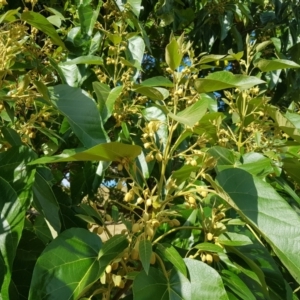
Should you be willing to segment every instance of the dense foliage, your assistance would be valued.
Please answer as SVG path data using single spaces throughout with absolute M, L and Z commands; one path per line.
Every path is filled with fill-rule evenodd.
M 0 0 L 0 199 L 1 219 L 0 242 L 0 299 L 171 299 L 224 299 L 299 299 L 300 271 L 300 70 L 300 6 L 298 0 L 184 0 L 180 1 L 124 0 L 95 0 L 27 1 Z

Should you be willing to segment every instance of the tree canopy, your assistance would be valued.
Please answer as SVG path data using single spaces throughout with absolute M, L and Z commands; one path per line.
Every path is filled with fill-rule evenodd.
M 82 299 L 171 300 L 300 299 L 300 106 L 300 4 L 298 0 L 164 0 L 56 0 L 0 0 L 0 197 L 1 219 L 0 242 L 0 299 Z

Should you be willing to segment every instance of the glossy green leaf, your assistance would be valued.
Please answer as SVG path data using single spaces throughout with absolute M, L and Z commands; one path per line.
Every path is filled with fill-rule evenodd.
M 21 139 L 18 133 L 13 129 L 9 127 L 2 127 L 1 130 L 1 132 L 8 143 L 12 146 L 21 146 L 23 144 Z
M 0 290 L 0 294 L 3 298 L 1 299 L 11 299 L 10 294 L 10 286 L 12 269 L 17 247 L 23 230 L 25 215 L 29 205 L 30 198 L 19 196 L 16 190 L 4 179 L 0 176 L 0 209 L 1 219 L 0 242 L 0 251 L 1 255 L 0 264 L 0 269 L 5 271 L 3 275 L 3 281 Z M 29 188 L 33 179 L 24 177 L 28 180 L 28 186 L 23 186 L 24 190 Z
M 61 26 L 61 20 L 58 16 L 54 15 L 47 17 L 47 20 L 52 24 L 58 28 Z
M 127 237 L 121 234 L 117 234 L 119 235 L 115 235 L 106 241 L 100 251 L 99 250 L 99 255 L 98 255 L 101 267 L 101 271 L 105 271 L 104 270 L 109 263 L 114 259 L 122 254 L 122 253 L 128 245 L 128 242 Z
M 62 65 L 86 64 L 97 65 L 102 65 L 103 63 L 103 59 L 100 57 L 92 55 L 87 55 L 89 56 L 81 56 L 76 58 L 62 63 Z
M 158 244 L 156 250 L 162 257 L 163 258 L 167 260 L 180 272 L 185 276 L 187 277 L 187 270 L 184 262 L 183 259 L 176 249 L 171 245 L 164 243 L 162 244 Z
M 178 68 L 180 64 L 182 59 L 182 55 L 181 50 L 175 38 L 173 38 L 171 42 L 166 46 L 165 53 L 165 58 L 168 65 L 173 71 L 177 68 Z
M 19 13 L 20 8 L 12 10 L 10 10 L 6 11 L 4 14 L 0 15 L 0 24 L 4 22 L 5 21 L 12 21 L 16 18 L 14 16 Z
M 194 246 L 194 248 L 195 248 L 202 251 L 207 252 L 205 251 L 209 252 L 212 252 L 223 253 L 224 251 L 225 250 L 221 247 L 212 243 L 211 243 L 203 242 L 205 243 L 201 243 Z
M 208 102 L 206 99 L 202 99 L 200 100 L 188 107 L 184 110 L 177 113 L 176 115 L 170 112 L 168 115 L 173 119 L 181 123 L 190 127 L 192 127 L 206 114 L 208 107 Z
M 217 160 L 217 164 L 219 165 L 223 165 L 234 166 L 236 162 L 236 158 L 234 153 L 233 151 L 223 147 L 219 146 L 214 146 L 209 149 L 208 152 L 211 155 Z
M 129 4 L 129 6 L 134 14 L 135 14 L 138 19 L 140 12 L 143 8 L 141 5 L 141 0 L 126 0 L 128 1 L 117 0 L 116 3 L 121 11 L 123 11 L 125 9 L 124 5 L 127 4 Z
M 65 48 L 65 46 L 63 42 L 53 26 L 44 16 L 38 13 L 31 11 L 26 11 L 21 14 L 21 17 L 22 21 L 25 21 L 29 24 L 43 32 L 47 35 L 52 39 L 53 43 L 64 48 Z
M 134 299 L 153 300 L 153 299 L 162 300 L 190 300 L 195 298 L 191 298 L 191 287 L 190 283 L 186 277 L 179 272 L 174 269 L 171 272 L 170 276 L 167 279 L 164 275 L 160 270 L 150 267 L 148 276 L 145 271 L 140 272 L 135 278 L 133 282 L 133 291 Z
M 225 286 L 226 286 L 230 289 L 238 296 L 242 299 L 252 300 L 256 300 L 255 296 L 252 293 L 248 286 L 244 283 L 242 279 L 234 273 L 230 271 L 226 270 L 222 270 L 221 272 L 221 276 Z
M 235 75 L 230 72 L 226 71 L 215 72 L 210 74 L 206 77 L 202 79 L 203 78 L 195 80 L 195 86 L 196 90 L 200 93 L 206 93 L 224 89 L 233 88 L 248 89 L 256 85 L 261 84 L 265 82 L 256 77 L 252 76 L 240 75 Z
M 243 155 L 242 160 L 243 164 L 238 166 L 240 168 L 252 174 L 260 177 L 264 177 L 269 174 L 274 172 L 274 169 L 271 163 L 271 160 L 260 153 L 250 152 L 252 153 L 247 153 Z
M 91 5 L 89 0 L 87 3 L 81 3 L 78 7 L 78 14 L 80 22 L 81 28 L 81 32 L 86 35 L 91 36 L 94 28 L 95 23 L 96 23 L 99 12 L 102 5 L 102 1 L 99 1 L 97 6 L 95 10 L 94 11 Z
M 141 147 L 136 145 L 132 145 L 124 144 L 117 142 L 113 142 L 111 143 L 101 144 L 93 147 L 89 149 L 73 149 L 65 150 L 62 154 L 50 157 L 43 157 L 36 160 L 29 164 L 41 164 L 57 162 L 78 161 L 120 161 L 124 158 L 133 159 L 138 156 L 141 152 Z
M 97 235 L 92 233 L 87 230 L 79 228 L 73 228 L 65 231 L 49 244 L 38 259 L 33 274 L 29 297 L 30 300 L 43 299 L 78 299 L 99 277 L 104 268 L 101 268 L 98 258 L 98 254 L 102 247 L 102 243 L 100 239 Z
M 121 94 L 123 89 L 123 87 L 121 86 L 116 86 L 118 87 L 114 87 L 110 92 L 107 98 L 105 105 L 105 109 L 101 111 L 101 116 L 103 117 L 103 121 L 106 122 L 110 116 L 111 116 L 113 111 L 115 102 Z
M 298 184 L 300 184 L 300 171 L 299 173 L 300 164 L 299 160 L 295 158 L 284 158 L 283 161 L 283 168 L 286 172 L 288 176 L 289 176 Z
M 296 128 L 294 124 L 287 118 L 276 108 L 272 106 L 267 107 L 267 111 L 270 117 L 274 120 L 276 124 L 279 128 L 280 129 L 286 133 L 292 138 L 298 142 L 300 142 L 300 129 Z
M 155 77 L 149 78 L 143 81 L 142 82 L 141 84 L 133 86 L 136 87 L 138 87 L 137 88 L 141 86 L 146 87 L 157 87 L 161 86 L 166 87 L 173 87 L 174 85 L 170 80 L 165 77 L 162 76 L 159 76 Z
M 130 52 L 131 59 L 134 61 L 136 61 L 140 64 L 141 64 L 143 59 L 145 48 L 145 44 L 143 39 L 139 36 L 135 36 L 133 37 L 128 39 L 128 49 Z
M 228 298 L 221 278 L 217 271 L 211 267 L 204 263 L 193 259 L 185 258 L 184 261 L 188 269 L 191 285 L 191 299 L 212 300 L 212 299 L 227 300 Z M 201 277 L 199 276 L 201 273 Z
M 150 262 L 152 253 L 152 243 L 148 240 L 141 240 L 139 243 L 139 254 L 140 260 L 144 269 L 144 270 L 148 276 L 150 266 Z
M 96 104 L 93 99 L 92 99 L 85 94 L 83 90 L 65 85 L 59 85 L 49 88 L 50 95 L 52 102 L 57 108 L 67 119 L 74 132 L 82 143 L 87 148 L 92 147 L 98 144 L 107 142 L 108 138 L 102 124 Z
M 135 89 L 135 92 L 139 93 L 145 96 L 146 96 L 152 100 L 162 100 L 166 99 L 169 95 L 169 93 L 167 89 L 156 87 L 140 87 Z
M 218 241 L 221 245 L 232 246 L 240 246 L 252 244 L 252 242 L 249 237 L 245 235 L 232 232 L 227 232 L 222 234 L 218 237 Z
M 300 65 L 290 60 L 282 59 L 275 59 L 271 60 L 263 59 L 259 59 L 255 64 L 255 66 L 259 68 L 262 72 L 268 72 L 272 71 L 277 70 L 288 68 L 300 68 Z
M 51 186 L 45 177 L 51 175 L 50 170 L 45 168 L 38 168 L 35 174 L 35 181 L 33 185 L 33 197 L 34 205 L 37 210 L 40 214 L 44 216 L 50 230 L 53 238 L 54 238 L 60 233 L 61 227 L 60 214 L 59 205 L 55 196 L 51 188 Z
M 228 169 L 222 171 L 217 177 L 218 182 L 231 198 L 237 206 L 239 210 L 248 221 L 264 238 L 270 245 L 278 257 L 286 267 L 298 283 L 300 282 L 300 260 L 299 255 L 300 247 L 300 242 L 298 238 L 300 234 L 300 220 L 297 214 L 284 199 L 280 197 L 272 187 L 267 183 L 243 170 L 237 169 Z
M 106 84 L 96 81 L 97 82 L 93 82 L 93 85 L 94 91 L 97 97 L 98 102 L 100 107 L 100 111 L 102 110 L 104 106 L 108 96 L 110 92 L 110 87 Z

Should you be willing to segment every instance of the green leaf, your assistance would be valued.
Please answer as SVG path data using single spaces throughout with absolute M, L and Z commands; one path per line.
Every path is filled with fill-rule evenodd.
M 54 238 L 60 233 L 61 227 L 60 214 L 59 205 L 55 196 L 49 183 L 44 176 L 52 176 L 50 170 L 45 168 L 37 168 L 35 175 L 35 181 L 32 188 L 33 190 L 33 197 L 34 205 L 38 212 L 44 216 L 53 238 Z
M 83 64 L 100 65 L 104 64 L 103 63 L 103 59 L 101 57 L 92 55 L 88 55 L 86 56 L 81 56 L 76 58 L 72 60 L 67 61 L 62 63 L 62 65 L 66 65 Z
M 170 80 L 165 77 L 161 76 L 157 76 L 144 80 L 141 84 L 133 86 L 137 88 L 141 86 L 146 87 L 155 87 L 160 86 L 169 87 L 173 87 L 174 85 Z
M 282 115 L 278 109 L 272 106 L 268 106 L 270 107 L 267 107 L 267 111 L 270 117 L 275 121 L 277 126 L 283 131 L 288 134 L 288 135 L 299 143 L 300 141 L 300 129 L 296 128 L 295 126 L 289 119 Z
M 148 276 L 150 266 L 150 262 L 152 253 L 152 243 L 148 240 L 141 240 L 139 243 L 139 252 L 140 260 L 145 271 Z
M 93 10 L 93 9 L 90 3 L 92 1 L 88 1 L 87 3 L 80 4 L 78 8 L 78 14 L 80 22 L 81 28 L 80 28 L 82 33 L 86 35 L 91 36 L 93 32 L 94 26 L 97 20 L 101 6 L 102 6 L 102 1 L 99 1 L 96 10 Z
M 298 283 L 300 283 L 300 260 L 299 256 L 300 248 L 300 241 L 298 238 L 300 234 L 300 220 L 297 214 L 284 199 L 279 196 L 276 192 L 269 184 L 241 169 L 229 169 L 221 171 L 217 178 L 218 182 L 231 198 L 238 208 L 238 213 L 243 215 L 248 221 L 264 238 L 270 245 L 275 253 Z
M 109 94 L 106 101 L 105 106 L 106 109 L 101 111 L 101 115 L 103 119 L 103 120 L 105 123 L 112 114 L 114 107 L 115 102 L 120 95 L 121 95 L 123 88 L 123 86 L 117 86 L 112 89 Z
M 0 269 L 4 270 L 3 279 L 3 283 L 1 282 L 0 294 L 3 298 L 1 299 L 11 299 L 9 291 L 12 269 L 17 247 L 22 233 L 26 211 L 29 205 L 29 198 L 19 196 L 16 190 L 4 179 L 0 176 L 0 209 L 1 219 L 0 242 L 0 252 L 1 256 L 0 263 Z M 33 178 L 25 178 L 28 182 L 28 185 L 23 187 L 24 191 L 29 189 Z
M 132 11 L 136 16 L 138 19 L 140 12 L 143 8 L 141 5 L 142 0 L 129 0 L 127 1 L 117 0 L 116 3 L 117 4 L 120 11 L 124 11 L 125 7 L 124 6 L 125 4 L 129 4 Z
M 53 16 L 51 16 L 47 17 L 47 20 L 52 24 L 58 28 L 60 28 L 61 24 L 61 20 L 60 17 L 59 17 L 55 15 Z
M 260 153 L 257 153 L 253 152 L 251 153 L 246 153 L 242 158 L 243 164 L 238 166 L 240 168 L 244 170 L 245 170 L 253 175 L 264 177 L 269 174 L 274 172 L 274 168 L 272 167 L 271 160 Z
M 222 234 L 218 237 L 218 241 L 221 245 L 232 246 L 242 246 L 246 245 L 253 244 L 249 237 L 245 235 L 232 232 L 227 232 Z
M 262 72 L 268 72 L 281 69 L 290 68 L 300 68 L 300 65 L 290 60 L 282 59 L 272 59 L 274 60 L 259 59 L 254 65 L 259 68 Z
M 139 87 L 135 89 L 136 92 L 148 97 L 149 98 L 153 100 L 165 100 L 169 95 L 169 93 L 167 89 L 156 87 Z
M 98 144 L 107 142 L 108 138 L 102 124 L 96 104 L 93 99 L 87 96 L 84 91 L 78 88 L 74 88 L 67 85 L 59 85 L 49 88 L 50 96 L 52 102 L 57 108 L 67 119 L 75 134 L 86 148 L 92 147 Z
M 288 176 L 290 176 L 293 180 L 299 184 L 300 184 L 300 171 L 299 173 L 300 164 L 299 160 L 295 158 L 285 158 L 282 160 L 283 164 L 283 168 L 286 172 Z
M 168 114 L 171 118 L 177 121 L 190 127 L 192 127 L 206 114 L 208 107 L 208 102 L 206 99 L 202 99 L 200 100 L 199 100 L 195 103 L 185 109 L 185 110 L 181 111 L 176 115 L 170 112 Z
M 100 263 L 102 269 L 100 270 L 104 271 L 104 270 L 109 263 L 114 259 L 119 256 L 123 254 L 122 253 L 128 246 L 128 242 L 127 237 L 121 234 L 117 234 L 119 235 L 114 235 L 113 237 L 106 241 L 101 250 L 100 250 L 98 255 Z
M 165 53 L 165 58 L 168 65 L 174 72 L 176 68 L 178 68 L 182 60 L 183 54 L 182 56 L 181 50 L 175 38 L 172 38 L 172 41 L 166 46 Z
M 172 265 L 186 277 L 187 277 L 187 270 L 184 262 L 183 259 L 176 249 L 171 245 L 164 243 L 162 244 L 158 244 L 156 250 L 162 257 L 172 263 Z
M 106 267 L 101 268 L 98 258 L 98 254 L 102 247 L 101 239 L 97 235 L 92 233 L 85 229 L 77 228 L 73 228 L 65 231 L 61 234 L 48 245 L 38 259 L 34 269 L 29 295 L 29 300 L 44 299 L 77 299 L 86 292 L 89 288 L 99 277 Z
M 32 26 L 36 27 L 39 30 L 43 32 L 50 37 L 54 44 L 60 46 L 65 49 L 65 46 L 52 24 L 43 16 L 41 14 L 31 11 L 26 11 L 21 14 L 21 20 L 26 22 Z
M 8 21 L 9 22 L 14 20 L 15 18 L 14 16 L 19 13 L 20 8 L 13 10 L 9 10 L 4 13 L 5 14 L 0 15 L 0 24 L 4 22 L 4 21 Z
M 110 87 L 106 84 L 99 82 L 93 82 L 93 85 L 94 91 L 97 97 L 98 102 L 100 107 L 100 111 L 102 110 L 105 105 L 105 103 L 110 92 Z
M 217 159 L 217 165 L 223 166 L 224 165 L 232 166 L 233 167 L 235 165 L 236 159 L 233 151 L 223 147 L 219 146 L 214 146 L 209 149 L 208 152 L 211 155 L 216 159 Z
M 206 243 L 201 243 L 194 246 L 194 248 L 195 248 L 202 251 L 222 253 L 224 252 L 224 249 L 221 247 L 217 245 L 210 243 L 204 242 Z
M 239 276 L 228 270 L 222 270 L 221 272 L 221 276 L 223 280 L 225 286 L 226 286 L 231 289 L 234 293 L 242 299 L 253 300 L 257 299 L 256 298 L 252 293 L 248 287 Z
M 141 64 L 144 56 L 145 46 L 144 40 L 139 36 L 135 36 L 133 37 L 128 39 L 128 49 L 130 52 L 131 59 L 134 61 L 136 61 L 140 64 Z
M 124 158 L 133 159 L 138 156 L 141 152 L 141 147 L 136 145 L 132 145 L 124 144 L 117 142 L 113 142 L 111 143 L 101 144 L 93 147 L 87 150 L 82 148 L 78 149 L 73 149 L 65 150 L 62 154 L 50 157 L 43 157 L 36 160 L 30 163 L 31 165 L 36 164 L 41 164 L 57 162 L 80 161 L 120 161 Z
M 228 300 L 226 292 L 224 288 L 222 280 L 218 272 L 211 267 L 204 263 L 193 259 L 185 258 L 184 261 L 188 269 L 191 285 L 191 295 L 190 299 L 213 300 L 211 299 Z M 201 274 L 201 277 L 198 275 Z
M 261 84 L 265 82 L 253 76 L 239 75 L 235 75 L 227 71 L 220 71 L 218 72 L 210 73 L 207 77 L 195 80 L 195 89 L 200 93 L 206 93 L 225 89 L 232 88 L 248 89 L 256 85 Z
M 2 127 L 1 129 L 1 133 L 2 133 L 6 141 L 12 146 L 21 146 L 23 144 L 21 139 L 19 135 L 14 129 L 7 127 Z
M 173 268 L 169 277 L 165 277 L 163 273 L 159 269 L 155 269 L 151 267 L 147 276 L 145 271 L 140 272 L 135 278 L 133 282 L 133 294 L 134 299 L 153 300 L 153 299 L 168 300 L 185 300 L 198 299 L 196 298 L 191 298 L 191 288 L 190 283 L 187 278 Z

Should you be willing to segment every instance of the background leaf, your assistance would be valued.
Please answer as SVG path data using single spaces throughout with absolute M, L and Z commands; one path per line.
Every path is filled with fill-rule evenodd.
M 216 177 L 222 187 L 228 194 L 239 208 L 248 221 L 266 240 L 271 246 L 273 250 L 295 279 L 300 283 L 300 259 L 298 254 L 300 250 L 300 241 L 298 238 L 300 235 L 300 219 L 296 212 L 289 206 L 285 200 L 281 198 L 271 186 L 262 180 L 250 174 L 243 170 L 237 169 L 228 169 L 223 171 Z
M 225 300 L 229 299 L 224 288 L 222 280 L 218 272 L 211 267 L 204 263 L 193 259 L 185 258 L 184 261 L 188 269 L 190 279 L 191 283 L 191 299 L 200 299 L 207 300 L 216 299 Z M 199 276 L 201 273 L 201 277 Z
M 195 82 L 195 89 L 200 93 L 206 93 L 218 90 L 228 89 L 229 88 L 233 88 L 248 89 L 256 85 L 261 84 L 265 82 L 256 77 L 252 76 L 240 75 L 235 75 L 227 71 L 221 71 L 215 72 L 210 74 L 202 79 L 197 79 Z
M 138 156 L 141 152 L 141 147 L 136 145 L 132 145 L 124 144 L 117 142 L 113 142 L 111 143 L 101 144 L 86 150 L 81 148 L 79 149 L 65 150 L 62 154 L 50 157 L 43 157 L 36 160 L 29 164 L 40 164 L 57 162 L 78 161 L 120 161 L 124 158 L 133 159 Z
M 87 230 L 79 228 L 73 228 L 65 231 L 49 244 L 38 259 L 33 274 L 29 297 L 30 300 L 43 299 L 76 299 L 96 281 L 99 277 L 104 268 L 100 268 L 100 264 L 98 258 L 98 254 L 102 247 L 102 243 L 100 239 L 97 235 L 92 233 Z
M 148 240 L 141 240 L 139 243 L 139 254 L 140 260 L 147 275 L 148 275 L 150 264 L 151 257 L 152 253 L 152 245 L 150 241 Z
M 42 31 L 52 39 L 53 43 L 64 48 L 65 48 L 65 46 L 52 24 L 42 15 L 38 13 L 31 11 L 26 11 L 21 14 L 21 19 L 31 25 Z
M 90 98 L 80 89 L 71 87 L 67 85 L 57 85 L 49 88 L 50 95 L 52 102 L 57 108 L 67 119 L 75 134 L 86 148 L 92 147 L 98 144 L 107 142 L 108 138 L 106 133 L 103 127 L 97 107 L 94 101 Z M 77 108 L 80 107 L 80 110 Z

